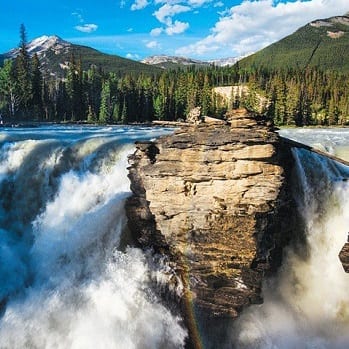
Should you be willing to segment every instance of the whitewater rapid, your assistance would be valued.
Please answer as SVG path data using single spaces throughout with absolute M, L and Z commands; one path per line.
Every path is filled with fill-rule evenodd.
M 33 129 L 8 129 L 1 133 L 0 142 L 0 349 L 27 349 L 86 349 L 106 348 L 129 349 L 182 348 L 187 334 L 179 318 L 171 313 L 160 301 L 150 286 L 152 274 L 161 272 L 152 270 L 144 253 L 138 249 L 128 247 L 124 251 L 120 244 L 126 221 L 123 204 L 129 194 L 129 182 L 127 178 L 127 155 L 133 151 L 135 139 L 150 139 L 173 130 L 124 127 L 107 128 L 81 127 L 51 127 Z
M 319 155 L 303 149 L 292 149 L 296 165 L 293 175 L 293 194 L 303 221 L 305 238 L 304 242 L 295 244 L 287 250 L 282 268 L 274 279 L 268 279 L 263 288 L 264 304 L 250 307 L 242 316 L 234 328 L 232 341 L 235 348 L 265 349 L 347 349 L 349 345 L 349 275 L 345 273 L 337 255 L 347 240 L 349 229 L 349 168 Z M 282 130 L 281 135 L 338 155 L 337 148 L 345 149 L 349 148 L 349 129 L 333 130 Z
M 180 319 L 162 303 L 151 287 L 153 282 L 167 279 L 159 266 L 152 265 L 147 255 L 137 248 L 126 247 L 122 240 L 126 222 L 124 204 L 130 192 L 127 176 L 127 157 L 134 149 L 134 141 L 149 139 L 173 132 L 171 130 L 134 127 L 66 127 L 50 126 L 24 129 L 4 129 L 0 136 L 0 349 L 157 349 L 171 349 L 184 348 L 187 333 Z M 345 273 L 338 258 L 338 253 L 346 241 L 349 228 L 349 168 L 304 150 L 294 149 L 293 154 L 296 164 L 293 176 L 294 195 L 303 221 L 305 241 L 287 249 L 282 268 L 274 279 L 267 280 L 263 288 L 264 304 L 249 307 L 230 331 L 230 344 L 223 348 L 255 349 L 347 349 L 349 345 L 349 275 Z M 310 145 L 339 156 L 349 149 L 349 130 L 309 130 L 282 130 L 282 135 Z

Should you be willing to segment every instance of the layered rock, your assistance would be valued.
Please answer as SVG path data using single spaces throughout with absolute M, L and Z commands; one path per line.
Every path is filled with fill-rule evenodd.
M 185 127 L 175 131 L 173 135 L 161 138 L 156 141 L 138 143 L 136 152 L 130 157 L 129 175 L 133 194 L 126 205 L 130 228 L 142 246 L 151 247 L 158 253 L 166 254 L 175 266 L 184 286 L 182 301 L 184 316 L 189 319 L 193 316 L 187 313 L 193 310 L 203 319 L 228 317 L 234 319 L 246 305 L 260 302 L 261 283 L 266 272 L 278 266 L 283 246 L 289 239 L 292 222 L 288 219 L 290 203 L 287 194 L 284 166 L 292 157 L 286 149 L 280 150 L 281 144 L 276 133 L 261 119 L 242 110 L 233 114 L 227 122 L 214 122 L 210 119 L 200 124 Z M 191 336 L 195 337 L 195 327 L 188 323 Z

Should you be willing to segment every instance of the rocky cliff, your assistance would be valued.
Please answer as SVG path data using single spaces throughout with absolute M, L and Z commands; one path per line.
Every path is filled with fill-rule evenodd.
M 252 303 L 261 302 L 260 294 L 263 277 L 279 265 L 283 247 L 289 240 L 292 228 L 290 209 L 292 205 L 288 196 L 287 181 L 284 169 L 292 157 L 287 149 L 283 149 L 278 137 L 262 118 L 237 110 L 226 123 L 209 119 L 205 122 L 176 130 L 173 135 L 164 137 L 152 142 L 138 143 L 136 152 L 129 158 L 130 165 L 129 174 L 133 194 L 127 204 L 128 225 L 142 247 L 152 247 L 156 253 L 167 255 L 181 280 L 184 289 L 181 300 L 182 309 L 191 335 L 191 347 L 198 347 L 197 321 L 193 322 L 193 318 L 199 318 L 199 327 L 203 331 L 218 319 L 235 318 L 244 307 Z

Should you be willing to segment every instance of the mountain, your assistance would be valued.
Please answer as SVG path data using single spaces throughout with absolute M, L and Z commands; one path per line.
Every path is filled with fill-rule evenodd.
M 297 68 L 304 69 L 309 66 L 312 67 L 317 67 L 323 70 L 337 71 L 349 73 L 349 12 L 346 15 L 316 20 L 300 28 L 294 33 L 239 62 L 240 67 L 256 67 L 269 69 L 292 68 Z
M 249 54 L 241 56 L 224 58 L 212 60 L 207 61 L 209 62 L 209 63 L 219 67 L 232 66 L 237 62 L 246 57 L 252 54 L 253 53 L 249 53 Z
M 145 73 L 152 74 L 160 71 L 159 68 L 121 57 L 116 55 L 112 55 L 106 54 L 92 48 L 86 46 L 76 45 L 62 39 L 57 36 L 41 36 L 28 43 L 27 48 L 30 55 L 37 54 L 39 58 L 43 71 L 48 75 L 61 77 L 65 75 L 65 71 L 68 67 L 72 53 L 77 61 L 81 56 L 83 70 L 88 70 L 91 66 L 95 66 L 106 72 L 125 73 L 135 73 L 133 74 Z M 19 48 L 10 51 L 0 56 L 0 65 L 4 59 L 13 59 L 19 54 Z
M 231 66 L 244 57 L 233 57 L 204 61 L 183 57 L 175 56 L 159 55 L 155 55 L 146 58 L 141 61 L 143 63 L 156 66 L 165 69 L 171 69 L 186 66 L 208 67 L 213 65 L 218 67 Z
M 204 67 L 212 65 L 208 62 L 193 59 L 189 58 L 176 56 L 158 55 L 155 55 L 146 58 L 141 61 L 142 63 L 150 65 L 159 67 L 163 69 L 171 69 L 186 66 L 192 66 L 194 65 L 200 67 Z

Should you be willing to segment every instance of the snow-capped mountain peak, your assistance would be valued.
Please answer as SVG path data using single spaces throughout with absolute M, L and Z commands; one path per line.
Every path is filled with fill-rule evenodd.
M 231 66 L 233 65 L 240 60 L 254 53 L 252 52 L 249 53 L 244 55 L 243 55 L 235 57 L 231 57 L 218 59 L 209 60 L 209 63 L 213 64 L 216 66 L 224 67 L 225 66 Z
M 212 65 L 219 66 L 231 66 L 241 59 L 251 54 L 250 53 L 243 56 L 218 59 L 206 61 L 200 61 L 200 60 L 183 57 L 174 56 L 160 55 L 151 56 L 144 59 L 140 62 L 147 64 L 160 66 L 164 68 L 169 64 L 185 65 L 208 66 Z
M 54 35 L 55 36 L 48 36 L 44 35 L 33 40 L 27 45 L 28 52 L 31 54 L 36 53 L 40 54 L 40 52 L 45 51 L 51 48 L 59 46 L 63 47 L 70 46 L 72 45 L 59 37 Z
M 56 53 L 71 46 L 70 42 L 65 41 L 59 37 L 54 35 L 50 36 L 45 35 L 34 39 L 27 44 L 27 48 L 28 52 L 32 57 L 35 53 L 39 56 L 43 55 L 47 51 L 51 49 Z M 18 48 L 11 50 L 8 54 L 8 56 L 13 57 L 17 56 L 19 52 Z
M 202 61 L 194 59 L 184 57 L 176 56 L 158 55 L 155 55 L 146 58 L 141 61 L 143 63 L 151 65 L 159 65 L 171 63 L 173 64 L 186 65 L 209 65 L 209 63 Z

